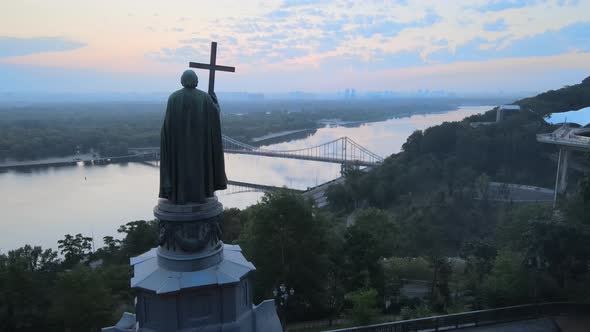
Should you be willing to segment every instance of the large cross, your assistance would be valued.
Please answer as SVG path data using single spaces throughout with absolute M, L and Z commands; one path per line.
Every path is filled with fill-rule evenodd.
M 188 67 L 194 68 L 205 69 L 209 69 L 209 86 L 208 90 L 209 94 L 213 93 L 214 91 L 215 71 L 235 72 L 235 67 L 217 65 L 216 62 L 217 42 L 211 42 L 211 55 L 209 64 L 190 62 Z

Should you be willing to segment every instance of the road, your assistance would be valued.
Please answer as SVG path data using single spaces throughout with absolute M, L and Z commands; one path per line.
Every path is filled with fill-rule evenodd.
M 488 190 L 488 197 L 490 200 L 499 201 L 526 202 L 553 202 L 554 191 L 551 189 L 532 186 L 494 182 L 490 182 Z

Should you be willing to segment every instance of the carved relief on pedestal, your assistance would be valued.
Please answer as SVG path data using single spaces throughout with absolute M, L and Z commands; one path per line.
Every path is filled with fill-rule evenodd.
M 180 250 L 193 253 L 201 250 L 208 246 L 214 246 L 221 240 L 221 230 L 220 226 L 221 218 L 221 214 L 211 218 L 199 221 L 184 222 L 159 220 L 159 245 L 168 250 Z

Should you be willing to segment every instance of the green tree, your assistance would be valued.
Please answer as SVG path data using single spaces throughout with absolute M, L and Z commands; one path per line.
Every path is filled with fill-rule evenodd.
M 295 300 L 299 303 L 307 303 L 307 310 L 317 312 L 321 306 L 324 289 L 324 273 L 327 265 L 327 261 L 325 252 L 327 231 L 326 220 L 320 215 L 314 212 L 310 204 L 304 200 L 302 196 L 287 190 L 282 190 L 265 194 L 259 203 L 248 209 L 246 226 L 240 237 L 239 243 L 243 246 L 245 256 L 254 263 L 257 269 L 254 287 L 255 298 L 258 300 L 270 297 L 273 289 L 282 283 L 296 290 Z
M 345 296 L 351 302 L 352 306 L 350 314 L 353 319 L 354 323 L 358 326 L 367 325 L 373 322 L 377 316 L 379 312 L 377 308 L 377 290 L 368 288 L 370 289 L 361 289 L 350 293 Z
M 550 275 L 557 283 L 560 289 L 564 290 L 567 286 L 567 282 L 586 272 L 590 261 L 590 251 L 588 245 L 590 238 L 589 234 L 584 228 L 555 219 L 531 221 L 527 230 L 524 235 L 525 240 L 527 244 L 526 255 L 528 264 L 538 272 L 544 272 Z
M 416 157 L 420 154 L 421 150 L 422 141 L 424 136 L 423 131 L 419 130 L 416 130 L 408 137 L 406 141 L 402 146 L 402 150 L 406 153 L 412 158 Z
M 222 225 L 222 241 L 229 244 L 233 243 L 238 240 L 243 226 L 242 217 L 240 209 L 235 208 L 231 208 L 225 210 L 223 214 Z
M 67 234 L 64 239 L 58 241 L 58 248 L 60 249 L 60 253 L 65 257 L 64 263 L 63 263 L 65 267 L 71 267 L 81 262 L 87 258 L 91 254 L 92 244 L 92 237 L 85 237 L 80 234 L 74 236 Z
M 99 277 L 103 282 L 106 289 L 110 290 L 112 296 L 113 306 L 111 310 L 116 318 L 120 317 L 124 311 L 134 312 L 133 300 L 134 296 L 130 286 L 130 280 L 133 276 L 133 267 L 128 264 L 107 264 L 95 270 Z
M 525 303 L 528 297 L 528 286 L 527 288 L 528 279 L 524 263 L 524 256 L 507 250 L 500 250 L 494 261 L 491 272 L 485 282 L 485 290 L 488 303 L 491 307 L 496 307 L 513 305 Z
M 342 236 L 342 232 L 338 227 L 332 226 L 328 233 L 326 244 L 327 259 L 324 286 L 325 291 L 322 296 L 324 305 L 327 311 L 329 322 L 329 326 L 332 326 L 333 319 L 339 315 L 343 308 L 345 303 L 345 282 L 348 272 L 344 267 L 345 257 L 342 255 L 344 243 Z
M 336 184 L 329 187 L 326 191 L 326 196 L 329 203 L 330 208 L 335 211 L 341 211 L 348 212 L 354 210 L 355 203 L 353 198 L 349 190 L 348 186 L 340 184 Z
M 475 300 L 475 308 L 480 309 L 483 307 L 485 299 L 484 289 L 482 285 L 487 275 L 489 275 L 493 267 L 494 261 L 497 254 L 497 249 L 493 244 L 487 241 L 478 239 L 466 242 L 461 250 L 461 257 L 465 259 L 464 278 L 464 288 L 474 296 Z
M 121 250 L 123 257 L 127 258 L 137 256 L 157 246 L 158 244 L 158 237 L 159 233 L 158 228 L 158 224 L 156 220 L 149 221 L 141 220 L 129 222 L 124 225 L 120 226 L 117 232 L 125 235 L 121 243 Z
M 381 260 L 394 255 L 395 251 L 399 246 L 397 225 L 386 211 L 371 208 L 361 211 L 357 214 L 353 225 L 349 226 L 346 231 L 345 236 L 344 255 L 346 259 L 346 268 L 350 271 L 347 289 L 355 289 L 366 287 L 377 289 L 380 294 L 384 294 L 384 274 Z
M 110 236 L 103 237 L 104 246 L 100 248 L 94 253 L 93 258 L 94 260 L 102 259 L 106 263 L 120 263 L 126 260 L 128 258 L 122 256 L 121 245 L 122 241 Z
M 523 251 L 527 249 L 527 244 L 523 236 L 529 227 L 529 222 L 532 220 L 541 220 L 550 219 L 552 214 L 552 210 L 550 205 L 534 204 L 529 204 L 525 205 L 516 205 L 512 206 L 502 214 L 500 216 L 495 230 L 496 236 L 496 241 L 499 247 L 507 248 L 513 251 Z
M 30 245 L 25 245 L 24 247 L 10 251 L 8 255 L 9 261 L 15 262 L 19 261 L 25 264 L 24 269 L 27 271 L 35 272 L 52 273 L 56 272 L 59 264 L 58 253 L 51 249 L 47 249 L 43 250 L 40 246 L 31 247 Z
M 26 245 L 25 247 L 10 251 L 7 255 L 0 255 L 0 331 L 37 331 L 46 329 L 46 311 L 50 290 L 53 284 L 56 269 L 58 264 L 57 253 L 50 249 L 44 250 L 39 247 L 33 247 Z
M 116 318 L 113 317 L 114 309 L 114 304 L 111 294 L 111 290 L 106 287 L 104 280 L 100 274 L 83 265 L 78 265 L 76 268 L 59 274 L 57 280 L 55 290 L 52 296 L 52 301 L 50 309 L 50 320 L 52 325 L 56 330 L 67 331 L 99 331 L 101 327 L 108 326 L 114 322 Z
M 449 286 L 452 270 L 451 261 L 446 257 L 430 256 L 429 259 L 433 274 L 431 290 L 431 297 L 430 299 L 433 309 L 439 312 L 445 312 L 450 302 L 450 290 Z

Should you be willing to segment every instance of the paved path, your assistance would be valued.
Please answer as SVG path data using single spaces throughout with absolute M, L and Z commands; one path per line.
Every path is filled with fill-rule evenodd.
M 549 202 L 553 201 L 554 193 L 553 189 L 532 186 L 495 182 L 490 182 L 488 190 L 489 199 L 494 201 L 531 202 Z
M 548 318 L 541 318 L 543 319 L 538 319 L 494 325 L 479 327 L 463 328 L 459 331 L 466 332 L 561 332 L 556 323 L 552 319 Z

